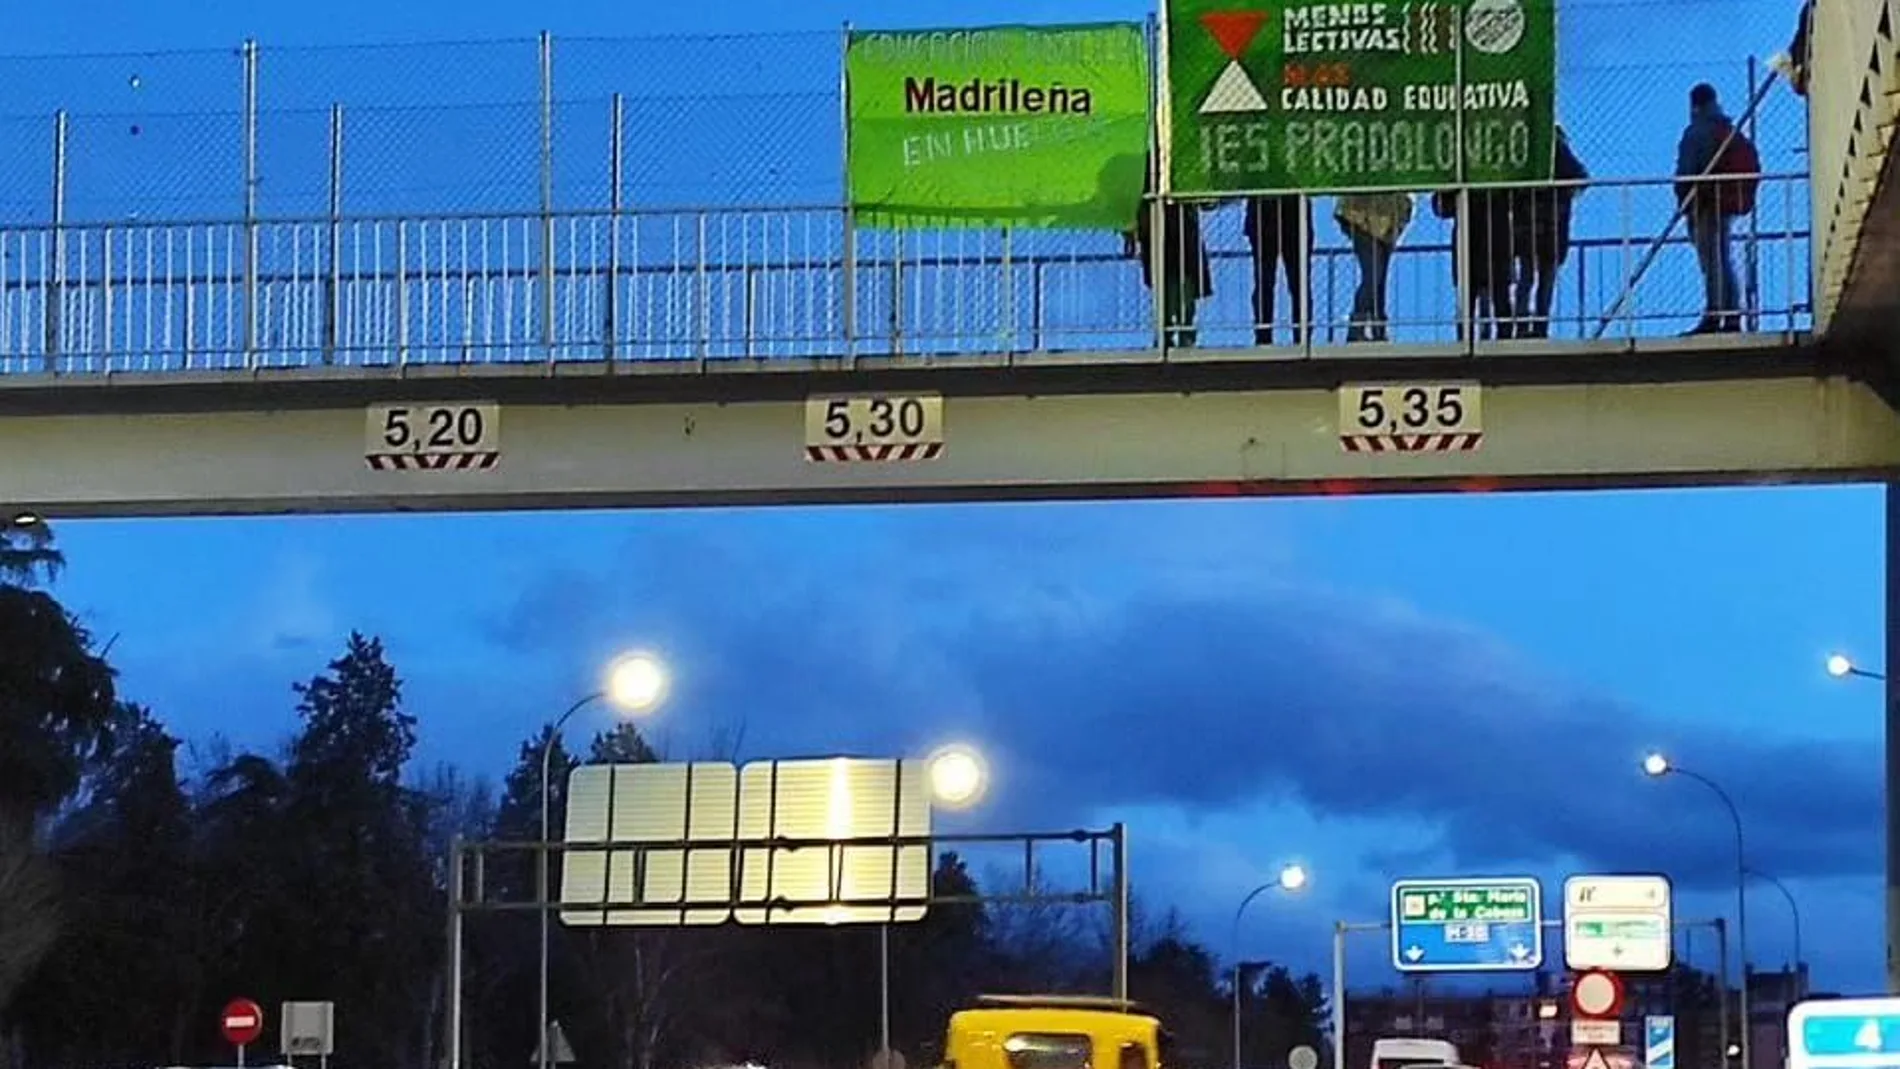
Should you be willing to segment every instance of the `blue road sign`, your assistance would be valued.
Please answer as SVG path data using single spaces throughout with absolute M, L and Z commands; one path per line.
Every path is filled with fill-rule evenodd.
M 1675 1018 L 1671 1015 L 1650 1015 L 1645 1017 L 1645 1033 L 1644 1064 L 1647 1069 L 1676 1069 L 1675 1042 Z
M 1799 1003 L 1789 1014 L 1789 1069 L 1900 1069 L 1900 998 L 1818 1000 Z
M 1536 970 L 1544 960 L 1540 885 L 1534 877 L 1490 878 L 1405 879 L 1394 883 L 1391 894 L 1392 961 L 1400 972 Z

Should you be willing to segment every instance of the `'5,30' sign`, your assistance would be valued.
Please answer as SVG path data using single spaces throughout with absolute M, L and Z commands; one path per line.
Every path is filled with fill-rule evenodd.
M 884 394 L 849 396 L 814 396 L 806 399 L 806 443 L 807 447 L 940 443 L 943 437 L 943 400 L 941 394 Z
M 1482 432 L 1481 388 L 1477 382 L 1437 384 L 1349 384 L 1339 391 L 1339 423 L 1341 433 L 1374 436 Z

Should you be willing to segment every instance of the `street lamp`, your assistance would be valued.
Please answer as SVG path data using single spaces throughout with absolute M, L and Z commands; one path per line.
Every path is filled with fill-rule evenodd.
M 1306 887 L 1309 881 L 1309 873 L 1305 867 L 1296 863 L 1283 865 L 1274 880 L 1257 886 L 1242 899 L 1234 914 L 1230 938 L 1230 948 L 1234 956 L 1232 1006 L 1232 1069 L 1241 1069 L 1241 1053 L 1242 988 L 1246 963 L 1241 960 L 1239 953 L 1239 929 L 1244 912 L 1254 899 L 1268 891 L 1276 889 L 1286 893 L 1297 893 Z
M 925 762 L 932 803 L 936 808 L 958 810 L 971 808 L 981 800 L 988 786 L 988 766 L 980 752 L 966 744 L 951 744 L 934 751 Z M 891 1021 L 890 924 L 879 925 L 880 945 L 880 1069 L 888 1069 L 894 1063 L 891 1054 Z
M 987 787 L 988 771 L 980 753 L 968 746 L 957 744 L 940 748 L 927 759 L 927 770 L 933 802 L 940 807 L 950 809 L 965 809 L 980 801 Z
M 1718 798 L 1727 810 L 1733 824 L 1736 850 L 1737 940 L 1741 971 L 1739 988 L 1741 1027 L 1738 1047 L 1743 1069 L 1751 1069 L 1749 1057 L 1751 1022 L 1748 981 L 1749 971 L 1747 945 L 1746 898 L 1747 870 L 1742 819 L 1730 796 L 1713 780 L 1701 774 L 1674 764 L 1661 753 L 1653 752 L 1643 760 L 1643 769 L 1652 779 L 1674 774 L 1684 776 L 1705 786 Z
M 1796 999 L 1805 997 L 1805 978 L 1802 964 L 1801 915 L 1797 901 L 1787 886 L 1780 879 L 1752 868 L 1747 870 L 1749 875 L 1769 883 L 1778 890 L 1790 908 L 1792 921 L 1793 948 L 1797 990 Z
M 1854 676 L 1883 681 L 1887 678 L 1884 673 L 1859 667 L 1846 655 L 1839 653 L 1829 655 L 1825 663 L 1828 674 L 1835 678 Z
M 621 656 L 610 665 L 601 688 L 575 701 L 553 722 L 542 748 L 540 789 L 541 795 L 537 874 L 539 927 L 538 1030 L 536 1061 L 539 1069 L 549 1069 L 554 1055 L 549 1041 L 550 923 L 550 862 L 552 753 L 566 723 L 581 710 L 605 700 L 629 716 L 650 712 L 663 702 L 669 689 L 669 676 L 663 663 L 652 653 L 638 652 Z

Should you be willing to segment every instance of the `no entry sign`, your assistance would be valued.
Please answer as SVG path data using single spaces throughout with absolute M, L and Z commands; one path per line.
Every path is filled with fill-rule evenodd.
M 227 1003 L 221 1014 L 220 1021 L 222 1034 L 226 1041 L 239 1048 L 245 1047 L 259 1040 L 264 1028 L 263 1012 L 260 1006 L 252 1000 L 240 998 Z

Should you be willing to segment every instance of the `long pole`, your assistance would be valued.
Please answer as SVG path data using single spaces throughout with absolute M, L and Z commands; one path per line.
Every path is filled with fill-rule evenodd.
M 1346 996 L 1345 985 L 1347 924 L 1336 921 L 1334 932 L 1333 953 L 1331 1022 L 1333 1043 L 1333 1069 L 1345 1069 L 1346 1028 Z
M 445 1062 L 447 1069 L 461 1069 L 462 1038 L 463 898 L 463 869 L 464 853 L 462 837 L 458 834 L 453 837 L 449 852 L 448 895 L 448 957 L 445 999 L 447 1003 L 446 1010 Z
M 1128 999 L 1128 977 L 1131 949 L 1130 882 L 1126 825 L 1119 822 L 1112 827 L 1113 838 L 1115 914 L 1115 942 L 1113 972 L 1113 996 L 1118 999 Z
M 891 1021 L 890 928 L 887 923 L 879 926 L 880 958 L 880 1069 L 891 1069 Z
M 1739 995 L 1741 1026 L 1739 1037 L 1740 1061 L 1743 1069 L 1752 1069 L 1750 1058 L 1750 1044 L 1751 1018 L 1749 998 L 1749 964 L 1747 946 L 1746 891 L 1748 873 L 1742 821 L 1737 808 L 1728 793 L 1711 779 L 1692 770 L 1672 767 L 1671 772 L 1683 775 L 1702 784 L 1719 798 L 1731 818 L 1735 837 L 1737 948 L 1740 966 Z M 1726 1002 L 1726 990 L 1722 995 Z M 1727 1054 L 1725 1043 L 1724 1059 Z
M 1728 1065 L 1731 1030 L 1730 1026 L 1729 973 L 1729 946 L 1726 920 L 1718 917 L 1715 921 L 1718 939 L 1718 970 L 1719 974 L 1718 997 L 1718 1033 L 1721 1050 L 1716 1063 L 1719 1067 Z
M 577 700 L 554 722 L 543 745 L 541 756 L 541 775 L 540 836 L 537 846 L 537 911 L 539 922 L 539 946 L 537 1034 L 536 1062 L 539 1069 L 549 1069 L 553 1056 L 550 1046 L 550 904 L 551 770 L 552 754 L 565 724 L 580 710 L 605 697 L 604 692 L 596 692 Z
M 1804 959 L 1802 947 L 1801 915 L 1798 903 L 1791 891 L 1783 881 L 1769 874 L 1751 869 L 1749 874 L 1772 885 L 1780 894 L 1789 906 L 1792 924 L 1792 935 L 1794 966 L 1796 971 L 1797 997 L 1805 996 L 1805 978 L 1802 971 Z
M 1240 1069 L 1242 1060 L 1241 1054 L 1242 1024 L 1242 990 L 1244 978 L 1244 968 L 1239 949 L 1240 925 L 1247 907 L 1260 895 L 1277 886 L 1277 882 L 1268 882 L 1252 889 L 1240 902 L 1234 914 L 1230 930 L 1229 950 L 1233 955 L 1232 1039 L 1232 1069 Z
M 1900 995 L 1900 680 L 1883 674 L 1885 751 L 1886 864 L 1885 885 L 1886 974 L 1888 994 Z M 1885 488 L 1886 594 L 1885 604 L 1886 668 L 1900 663 L 1900 483 L 1888 482 Z

